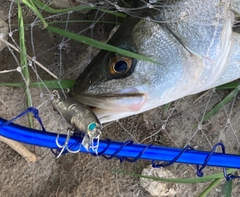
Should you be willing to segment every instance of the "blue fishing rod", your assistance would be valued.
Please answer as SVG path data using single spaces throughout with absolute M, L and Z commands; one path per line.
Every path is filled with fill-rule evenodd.
M 10 121 L 0 118 L 0 135 L 7 138 L 20 142 L 32 145 L 59 150 L 59 144 L 65 145 L 68 138 L 67 144 L 69 152 L 79 152 L 91 154 L 97 156 L 104 156 L 107 160 L 115 157 L 120 159 L 120 161 L 125 161 L 133 162 L 139 159 L 149 160 L 152 161 L 153 167 L 164 167 L 170 165 L 175 162 L 180 163 L 197 165 L 199 176 L 201 176 L 201 171 L 207 166 L 211 166 L 225 168 L 233 168 L 240 169 L 240 156 L 232 154 L 225 154 L 224 144 L 220 143 L 216 144 L 210 152 L 206 151 L 194 150 L 190 146 L 183 148 L 185 149 L 141 144 L 136 144 L 131 141 L 124 142 L 120 142 L 108 140 L 103 140 L 95 141 L 98 145 L 97 151 L 90 148 L 88 151 L 82 144 L 81 146 L 84 135 L 73 135 L 70 137 L 67 135 L 59 134 L 45 131 L 41 121 L 38 116 L 38 111 L 34 108 L 30 108 L 26 111 Z M 25 114 L 34 111 L 34 117 L 38 119 L 42 127 L 42 130 L 38 130 L 25 127 L 11 123 L 16 119 Z M 222 153 L 218 153 L 214 152 L 219 145 L 222 149 Z M 167 162 L 169 163 L 155 163 L 159 161 Z

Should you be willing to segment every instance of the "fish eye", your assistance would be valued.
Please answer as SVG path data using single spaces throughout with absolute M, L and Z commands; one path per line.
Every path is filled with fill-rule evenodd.
M 107 67 L 108 72 L 111 76 L 111 78 L 116 78 L 123 77 L 127 75 L 127 76 L 129 75 L 129 71 L 131 71 L 133 67 L 133 59 L 128 57 L 120 56 L 114 56 L 116 57 L 112 57 L 109 61 Z
M 122 60 L 118 61 L 114 64 L 116 65 L 113 65 L 113 68 L 116 73 L 121 73 L 126 71 L 128 67 L 128 65 L 126 61 Z

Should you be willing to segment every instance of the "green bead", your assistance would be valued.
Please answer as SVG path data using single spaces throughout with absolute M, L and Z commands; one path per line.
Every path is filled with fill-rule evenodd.
M 92 131 L 93 130 L 97 127 L 97 124 L 95 123 L 90 123 L 88 126 L 88 130 Z

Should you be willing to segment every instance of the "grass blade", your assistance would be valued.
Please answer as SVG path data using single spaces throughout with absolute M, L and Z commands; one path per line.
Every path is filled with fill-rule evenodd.
M 66 24 L 66 22 L 71 23 L 93 23 L 96 21 L 92 20 L 69 20 L 67 21 L 60 21 L 48 22 L 49 25 L 56 24 Z M 99 20 L 98 22 L 97 20 L 97 23 L 110 24 L 120 25 L 121 23 L 116 21 L 112 22 L 113 21 L 103 21 Z
M 30 87 L 46 87 L 50 89 L 59 89 L 63 88 L 64 89 L 68 88 L 72 88 L 74 84 L 75 80 L 69 80 L 65 79 L 67 80 L 47 80 L 42 82 L 44 83 L 40 82 L 35 82 L 30 84 Z
M 0 83 L 0 86 L 13 87 L 25 87 L 25 84 L 23 83 Z
M 153 62 L 155 62 L 154 61 L 147 57 L 131 52 L 128 51 L 111 45 L 95 40 L 84 36 L 80 35 L 67 31 L 52 26 L 48 26 L 47 29 L 52 32 L 56 33 L 71 39 L 74 40 L 78 41 L 91 46 L 101 49 L 113 52 L 120 54 L 124 56 L 131 57 L 137 59 Z
M 20 41 L 19 45 L 21 50 L 20 53 L 20 63 L 22 67 L 23 72 L 26 80 L 27 86 L 28 86 L 30 82 L 29 79 L 30 77 L 28 67 L 26 54 L 27 54 L 26 50 L 25 39 L 24 24 L 23 20 L 22 11 L 20 4 L 18 2 L 18 18 L 19 32 L 19 41 Z
M 33 2 L 36 6 L 45 11 L 49 13 L 54 14 L 66 13 L 70 11 L 75 11 L 86 10 L 90 10 L 94 9 L 93 7 L 89 6 L 82 5 L 74 7 L 61 9 L 55 9 L 51 7 L 48 6 L 42 2 L 38 0 L 33 0 Z
M 206 197 L 209 192 L 215 187 L 216 187 L 216 185 L 223 179 L 221 178 L 217 178 L 219 179 L 215 179 L 202 193 L 197 197 Z
M 170 107 L 171 103 L 172 102 L 165 104 L 164 107 L 163 112 L 163 116 L 166 117 Z
M 59 89 L 63 88 L 64 89 L 68 88 L 72 88 L 74 84 L 75 80 L 71 80 L 65 79 L 67 80 L 47 80 L 42 82 L 44 83 L 40 82 L 35 82 L 30 84 L 30 87 L 46 87 L 50 89 Z
M 233 180 L 231 179 L 228 181 L 226 181 L 223 189 L 223 193 L 224 197 L 231 197 L 233 184 Z
M 42 21 L 42 22 L 45 29 L 48 25 L 44 18 L 40 13 L 36 7 L 33 3 L 32 0 L 22 0 L 22 2 L 34 12 L 38 18 Z
M 211 181 L 215 179 L 219 179 L 221 180 L 224 176 L 222 172 L 217 174 L 209 175 L 203 177 L 191 178 L 163 178 L 151 176 L 147 176 L 139 174 L 132 173 L 124 171 L 118 170 L 112 170 L 115 172 L 123 174 L 128 175 L 135 177 L 151 179 L 157 181 L 167 182 L 176 183 L 183 183 L 188 184 L 204 182 Z M 227 174 L 234 172 L 234 169 L 228 169 L 227 172 Z
M 24 22 L 23 20 L 22 9 L 20 4 L 18 1 L 18 20 L 19 30 L 19 34 L 20 58 L 20 62 L 25 80 L 25 84 L 27 97 L 27 103 L 28 107 L 30 107 L 32 106 L 32 102 L 31 95 L 29 88 L 30 80 L 30 76 L 28 68 L 27 57 L 26 55 L 27 53 L 25 42 Z M 28 118 L 29 117 L 30 128 L 31 127 L 33 127 L 33 121 L 32 116 L 29 112 Z
M 46 80 L 42 82 L 34 82 L 29 84 L 29 87 L 38 87 L 42 88 L 46 87 L 50 89 L 59 89 L 63 88 L 64 89 L 68 88 L 72 88 L 74 84 L 75 80 L 66 79 L 64 80 Z M 23 87 L 26 85 L 23 83 L 0 83 L 0 86 L 17 87 Z
M 224 84 L 220 86 L 216 87 L 216 90 L 231 89 L 237 88 L 240 84 L 239 80 L 231 82 L 230 83 Z
M 230 102 L 231 102 L 234 97 L 240 92 L 240 90 L 237 89 L 239 88 L 236 88 L 230 92 L 223 100 L 216 105 L 215 104 L 214 108 L 203 117 L 202 122 L 203 122 L 209 119 L 211 116 L 215 114 L 226 105 Z
M 97 7 L 87 5 L 86 7 L 86 5 L 82 5 L 70 8 L 59 9 L 55 9 L 48 6 L 42 2 L 38 0 L 33 0 L 33 2 L 36 6 L 45 11 L 49 13 L 56 14 L 62 13 L 66 13 L 70 11 L 75 11 L 86 10 L 90 10 L 97 9 L 103 11 L 103 12 L 111 14 L 122 18 L 126 18 L 126 14 L 121 13 L 114 11 L 110 11 L 105 9 L 99 8 L 95 8 Z

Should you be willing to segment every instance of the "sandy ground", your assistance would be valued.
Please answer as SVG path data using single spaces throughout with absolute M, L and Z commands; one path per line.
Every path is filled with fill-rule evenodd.
M 140 184 L 139 179 L 114 172 L 119 169 L 136 173 L 141 173 L 143 169 L 151 164 L 149 161 L 138 161 L 134 163 L 125 162 L 121 164 L 117 159 L 107 160 L 101 157 L 95 157 L 85 154 L 68 154 L 56 159 L 49 149 L 30 146 L 26 146 L 37 155 L 38 159 L 37 163 L 28 163 L 14 151 L 5 144 L 0 142 L 0 164 L 1 168 L 0 177 L 0 196 L 24 196 L 28 197 L 45 196 L 93 197 L 98 196 L 131 197 L 135 196 L 142 197 L 152 197 Z M 162 106 L 148 112 L 124 119 L 105 126 L 102 138 L 108 137 L 114 140 L 123 141 L 131 139 L 137 142 L 176 147 L 183 147 L 192 138 L 189 144 L 199 150 L 210 150 L 212 146 L 220 140 L 225 144 L 228 153 L 239 153 L 239 120 L 240 114 L 239 97 L 204 124 L 201 130 L 197 131 L 194 127 L 201 119 L 205 111 L 210 109 L 230 91 L 211 91 L 194 104 L 194 100 L 201 94 L 188 97 L 171 104 L 169 111 L 165 114 Z M 39 26 L 34 31 L 35 52 L 40 61 L 55 73 L 59 75 L 59 51 L 56 46 L 55 50 L 47 51 L 51 47 L 56 45 L 62 39 L 55 35 L 51 35 Z M 0 102 L 0 117 L 9 119 L 17 115 L 27 108 L 24 89 L 8 87 L 1 87 Z M 90 60 L 97 51 L 89 47 L 70 41 L 63 52 L 63 72 L 67 73 L 75 68 L 78 74 L 82 69 L 79 65 Z M 155 186 L 162 190 L 161 196 L 187 197 L 196 196 L 209 184 L 162 184 Z M 40 114 L 47 130 L 65 132 L 67 126 L 52 109 L 51 105 L 47 103 L 40 108 Z M 163 171 L 165 176 L 182 177 L 196 177 L 194 166 L 175 164 Z M 1 70 L 16 68 L 16 64 L 8 49 L 4 49 L 0 54 Z M 95 26 L 93 37 L 105 42 L 113 25 L 100 24 Z M 38 89 L 31 89 L 34 106 L 38 106 L 48 99 L 46 91 Z M 2 75 L 0 82 L 23 82 L 18 72 L 13 72 Z M 95 13 L 91 12 L 87 14 L 72 13 L 71 18 L 89 19 L 93 17 Z M 221 191 L 224 184 L 220 184 L 207 196 L 222 196 Z M 69 28 L 73 28 L 76 32 L 87 27 L 87 23 L 78 25 L 69 24 Z M 233 196 L 239 196 L 239 180 L 234 180 Z M 27 24 L 33 21 L 34 16 L 24 9 Z M 221 169 L 213 168 L 207 168 L 203 173 L 208 174 L 221 171 Z M 1 9 L 7 11 L 10 3 L 0 0 Z M 11 28 L 17 28 L 17 16 L 13 14 Z M 38 70 L 42 79 L 51 79 L 45 72 Z M 32 55 L 31 42 L 26 39 L 29 55 Z M 27 125 L 27 117 L 22 117 L 17 123 Z M 30 29 L 26 29 L 26 38 L 30 36 Z M 77 77 L 71 73 L 66 78 Z M 92 33 L 87 31 L 83 34 L 88 36 Z M 32 80 L 35 81 L 35 76 L 32 72 Z M 226 123 L 230 117 L 230 124 Z M 35 122 L 36 128 L 39 125 Z M 107 15 L 104 19 L 108 20 Z M 164 124 L 166 128 L 162 129 Z M 17 43 L 17 35 L 15 37 Z

